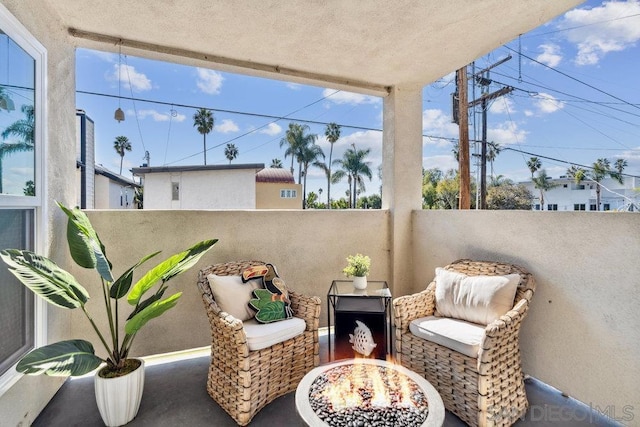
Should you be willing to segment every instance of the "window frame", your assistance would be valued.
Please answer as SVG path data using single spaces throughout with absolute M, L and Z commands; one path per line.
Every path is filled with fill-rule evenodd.
M 36 196 L 10 195 L 0 195 L 0 209 L 24 209 L 33 211 L 33 251 L 42 254 L 47 250 L 47 210 L 46 203 L 47 197 L 45 160 L 47 156 L 47 116 L 46 105 L 47 83 L 47 50 L 9 11 L 4 5 L 0 4 L 0 29 L 34 59 L 34 109 L 35 113 L 34 152 L 34 180 L 36 191 Z M 47 313 L 46 302 L 36 297 L 34 301 L 33 311 L 34 319 L 34 348 L 46 344 L 47 329 L 46 322 Z M 23 376 L 12 367 L 0 377 L 0 397 Z

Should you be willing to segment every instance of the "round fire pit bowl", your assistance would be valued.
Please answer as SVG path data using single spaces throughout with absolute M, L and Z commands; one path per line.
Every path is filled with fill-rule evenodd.
M 306 424 L 313 427 L 344 425 L 362 426 L 367 425 L 385 425 L 390 416 L 394 421 L 394 425 L 404 425 L 408 427 L 439 427 L 443 425 L 445 413 L 442 399 L 436 390 L 427 380 L 416 373 L 400 365 L 377 359 L 350 359 L 317 367 L 305 375 L 296 389 L 295 399 L 297 412 Z M 325 394 L 325 390 L 338 384 L 351 373 L 363 369 L 374 369 L 374 371 L 361 371 L 360 377 L 366 378 L 360 384 L 354 377 L 352 389 L 356 389 L 356 397 L 364 399 L 358 403 L 345 403 L 335 409 Z M 371 385 L 371 377 L 378 375 L 385 378 L 384 383 L 387 394 L 394 395 L 394 389 L 399 388 L 396 384 L 404 380 L 410 391 L 403 394 L 411 395 L 412 405 L 400 403 L 395 399 L 386 403 L 374 402 L 375 398 Z M 406 423 L 396 421 L 401 419 L 407 419 Z M 403 393 L 395 393 L 402 397 Z

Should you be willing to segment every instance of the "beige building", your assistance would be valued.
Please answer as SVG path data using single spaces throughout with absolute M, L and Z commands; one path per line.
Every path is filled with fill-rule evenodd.
M 296 184 L 293 176 L 290 171 L 282 168 L 266 168 L 256 173 L 256 209 L 302 209 L 302 184 Z

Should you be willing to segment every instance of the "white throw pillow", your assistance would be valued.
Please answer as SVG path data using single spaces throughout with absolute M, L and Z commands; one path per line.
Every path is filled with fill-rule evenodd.
M 253 298 L 252 291 L 260 287 L 260 281 L 256 280 L 251 280 L 243 284 L 241 276 L 219 276 L 211 273 L 207 278 L 214 298 L 221 310 L 226 312 L 239 320 L 244 321 L 253 318 L 255 313 L 248 305 L 250 299 Z
M 517 286 L 521 278 L 519 274 L 512 274 L 504 276 L 488 276 L 484 275 L 470 276 L 436 267 L 436 287 L 435 294 L 437 315 L 460 319 L 479 324 L 486 325 L 503 315 L 513 307 Z

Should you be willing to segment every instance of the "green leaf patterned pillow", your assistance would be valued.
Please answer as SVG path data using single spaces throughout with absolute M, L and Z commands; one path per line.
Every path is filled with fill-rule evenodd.
M 275 268 L 272 264 L 267 264 L 263 266 L 257 266 L 251 267 L 244 271 L 242 276 L 244 281 L 256 279 L 261 280 L 262 288 L 256 289 L 252 292 L 254 297 L 249 302 L 249 306 L 256 311 L 254 318 L 261 323 L 269 323 L 287 319 L 293 317 L 293 312 L 291 308 L 287 289 L 283 280 L 279 277 Z

